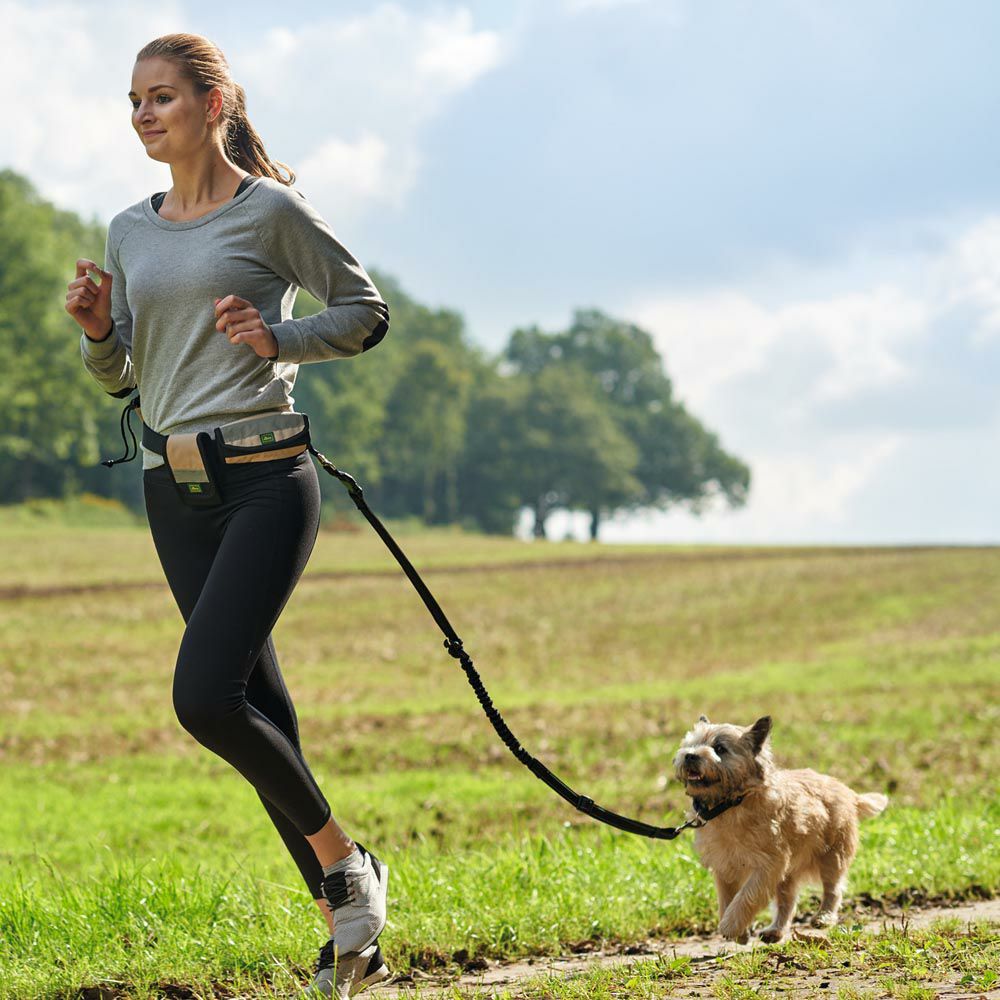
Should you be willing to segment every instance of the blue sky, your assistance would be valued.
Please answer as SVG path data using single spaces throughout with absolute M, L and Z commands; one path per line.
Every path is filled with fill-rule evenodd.
M 562 328 L 575 307 L 596 307 L 642 325 L 654 335 L 679 394 L 755 472 L 754 494 L 747 510 L 693 517 L 682 511 L 607 525 L 601 538 L 771 542 L 994 542 L 1000 540 L 1000 402 L 1000 139 L 994 121 L 1000 90 L 992 48 L 1000 32 L 1000 5 L 990 3 L 632 0 L 477 3 L 161 3 L 143 8 L 112 1 L 83 19 L 70 4 L 0 0 L 10 53 L 0 71 L 8 99 L 0 161 L 29 175 L 47 198 L 103 220 L 146 194 L 169 187 L 169 170 L 147 157 L 129 127 L 127 93 L 135 53 L 150 37 L 181 29 L 206 34 L 223 48 L 270 154 L 294 166 L 300 187 L 364 264 L 391 272 L 418 300 L 462 311 L 472 338 L 495 351 L 518 324 Z M 574 518 L 555 516 L 552 535 L 584 530 Z

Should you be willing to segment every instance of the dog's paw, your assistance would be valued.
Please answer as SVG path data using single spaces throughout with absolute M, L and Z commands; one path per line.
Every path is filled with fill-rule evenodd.
M 811 922 L 811 926 L 821 928 L 826 927 L 830 927 L 836 924 L 838 919 L 837 914 L 829 911 L 816 913 Z
M 724 939 L 741 944 L 746 944 L 749 940 L 749 929 L 730 918 L 728 914 L 723 917 L 719 925 L 719 933 Z
M 761 931 L 760 936 L 761 941 L 769 944 L 778 943 L 786 938 L 786 933 L 783 929 L 771 927 L 768 927 Z

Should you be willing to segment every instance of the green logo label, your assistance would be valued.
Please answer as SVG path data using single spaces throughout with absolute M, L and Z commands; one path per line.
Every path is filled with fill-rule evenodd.
M 260 434 L 260 440 L 262 444 L 268 444 L 275 443 L 275 436 L 273 432 L 267 432 Z
M 188 488 L 190 493 L 201 493 L 203 492 L 201 483 L 189 483 Z

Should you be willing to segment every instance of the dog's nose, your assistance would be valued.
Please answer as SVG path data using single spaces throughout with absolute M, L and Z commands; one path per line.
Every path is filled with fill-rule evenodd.
M 684 759 L 686 764 L 696 763 L 699 759 L 698 754 L 691 752 L 687 752 Z

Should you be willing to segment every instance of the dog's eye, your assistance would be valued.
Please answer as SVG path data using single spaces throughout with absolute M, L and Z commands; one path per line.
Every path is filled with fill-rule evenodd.
M 727 752 L 725 745 L 719 744 L 714 746 L 714 749 L 717 755 L 721 757 L 723 755 Z

